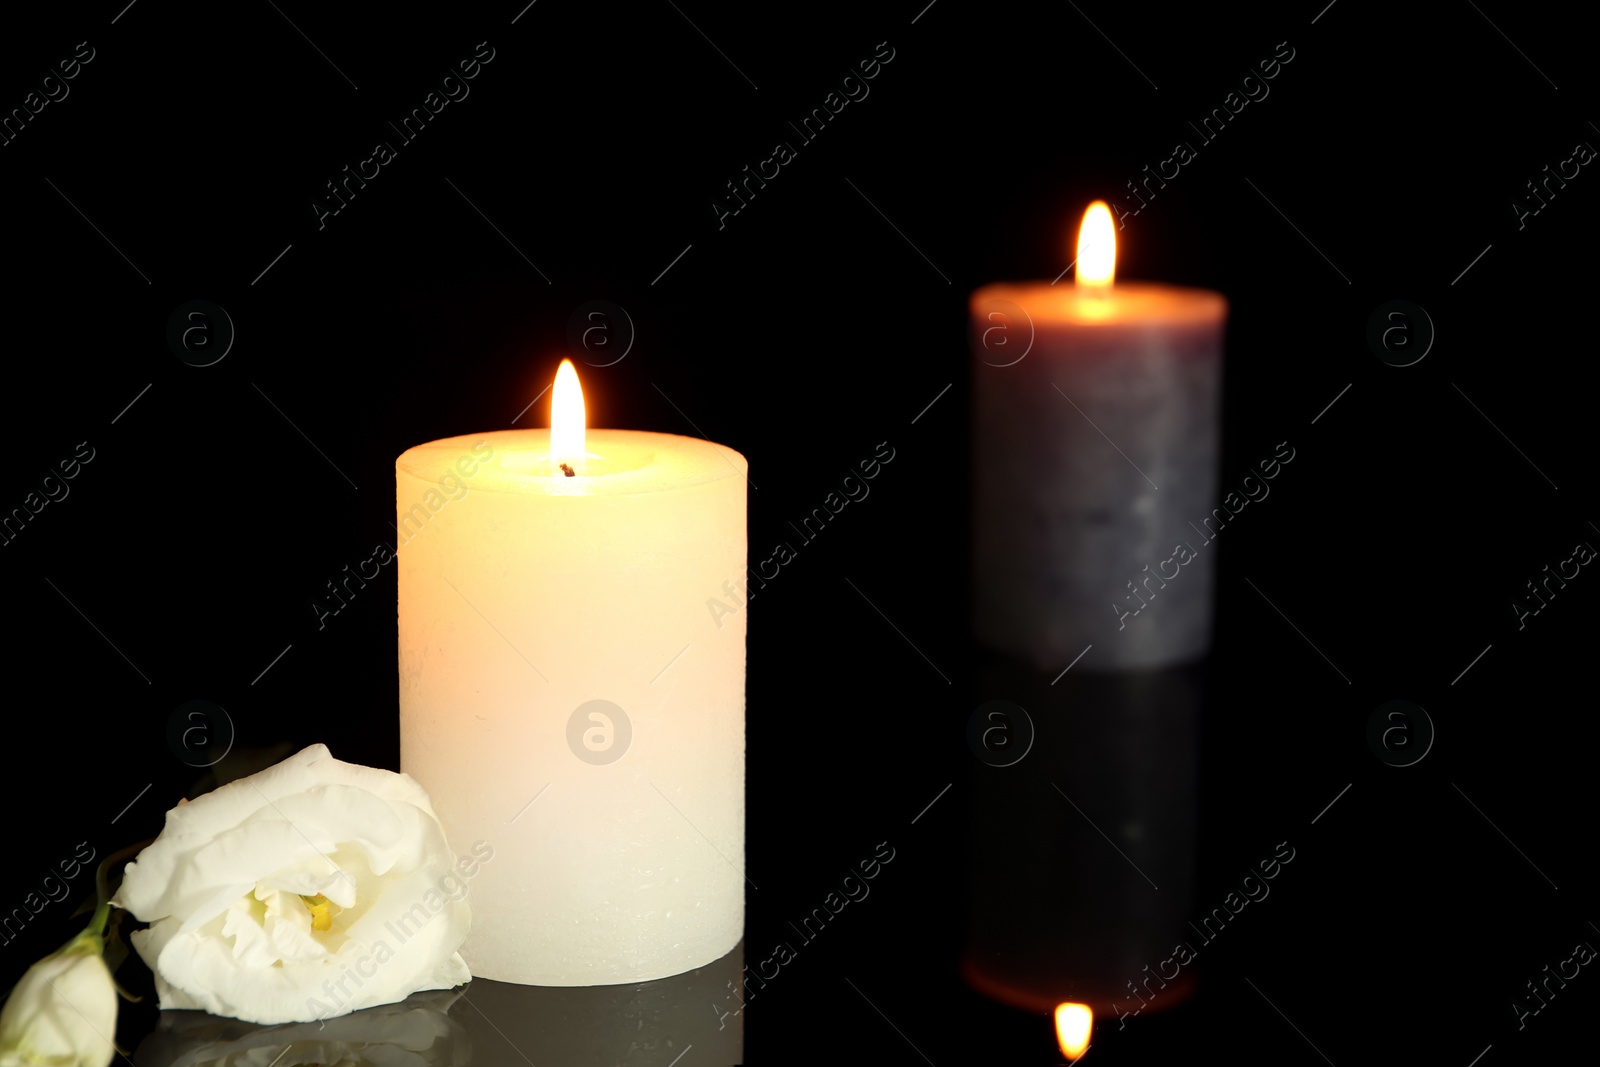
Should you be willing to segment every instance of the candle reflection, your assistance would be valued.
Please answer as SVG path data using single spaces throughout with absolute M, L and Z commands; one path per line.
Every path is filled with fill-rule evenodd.
M 1074 1062 L 1087 1052 L 1092 1034 L 1093 1013 L 1089 1005 L 1067 1002 L 1057 1006 L 1055 1013 L 1055 1022 L 1059 1046 L 1064 1056 Z
M 475 979 L 452 1014 L 465 1025 L 481 1064 L 559 1064 L 563 1067 L 671 1067 L 691 1046 L 694 1052 L 682 1062 L 700 1067 L 722 1067 L 743 1062 L 743 941 L 730 953 L 698 969 L 656 981 L 600 986 L 540 987 Z
M 1203 664 L 1157 671 L 1065 675 L 1057 680 L 1009 657 L 983 653 L 978 659 L 984 693 L 1006 692 L 1038 726 L 1030 751 L 1014 764 L 977 765 L 972 785 L 971 906 L 963 974 L 979 993 L 1022 1010 L 1052 1015 L 1066 1001 L 1108 1020 L 1138 1011 L 1147 998 L 1154 1010 L 1178 1004 L 1192 989 L 1192 968 L 1163 978 L 1153 971 L 1183 936 L 1190 913 L 1194 867 L 1199 726 L 1206 668 Z

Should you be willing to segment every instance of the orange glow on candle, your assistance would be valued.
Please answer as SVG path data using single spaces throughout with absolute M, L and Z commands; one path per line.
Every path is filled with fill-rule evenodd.
M 1082 290 L 1103 292 L 1110 289 L 1114 280 L 1116 253 L 1116 232 L 1111 211 L 1105 201 L 1095 201 L 1086 210 L 1078 234 L 1075 284 Z
M 1089 1047 L 1093 1021 L 1093 1012 L 1087 1005 L 1071 1002 L 1059 1004 L 1054 1013 L 1059 1047 L 1068 1060 L 1075 1061 L 1083 1055 Z
M 570 359 L 564 359 L 560 365 L 552 389 L 551 411 L 550 458 L 552 463 L 566 463 L 578 468 L 585 457 L 586 413 L 581 385 Z

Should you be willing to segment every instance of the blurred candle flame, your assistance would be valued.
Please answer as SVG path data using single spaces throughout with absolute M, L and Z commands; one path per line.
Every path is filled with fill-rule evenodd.
M 1075 285 L 1103 293 L 1111 287 L 1115 275 L 1116 241 L 1115 228 L 1111 211 L 1105 201 L 1095 201 L 1086 210 L 1078 235 Z
M 1055 1021 L 1059 1047 L 1068 1060 L 1075 1061 L 1084 1054 L 1089 1046 L 1093 1021 L 1093 1011 L 1085 1004 L 1066 1002 L 1058 1005 L 1055 1011 Z
M 550 446 L 552 463 L 567 463 L 577 466 L 585 457 L 586 414 L 582 389 L 571 359 L 564 359 L 559 366 L 552 389 Z

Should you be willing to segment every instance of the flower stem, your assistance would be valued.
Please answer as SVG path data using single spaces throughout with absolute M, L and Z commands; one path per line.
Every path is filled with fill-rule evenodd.
M 97 869 L 96 878 L 97 907 L 86 932 L 92 932 L 97 939 L 102 939 L 110 914 L 110 895 L 108 891 L 108 878 L 110 867 L 132 858 L 153 842 L 156 838 L 148 838 L 122 849 L 103 860 Z

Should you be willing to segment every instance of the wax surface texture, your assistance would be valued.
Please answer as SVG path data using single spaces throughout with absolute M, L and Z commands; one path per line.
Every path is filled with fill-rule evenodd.
M 402 768 L 428 789 L 454 851 L 464 855 L 480 841 L 494 851 L 468 881 L 475 923 L 462 953 L 475 976 L 534 985 L 571 986 L 646 981 L 688 971 L 725 955 L 742 937 L 744 876 L 744 688 L 746 611 L 716 620 L 705 603 L 746 574 L 746 460 L 736 452 L 699 439 L 629 431 L 591 430 L 577 477 L 566 477 L 548 460 L 549 430 L 495 432 L 437 441 L 408 450 L 396 462 Z

